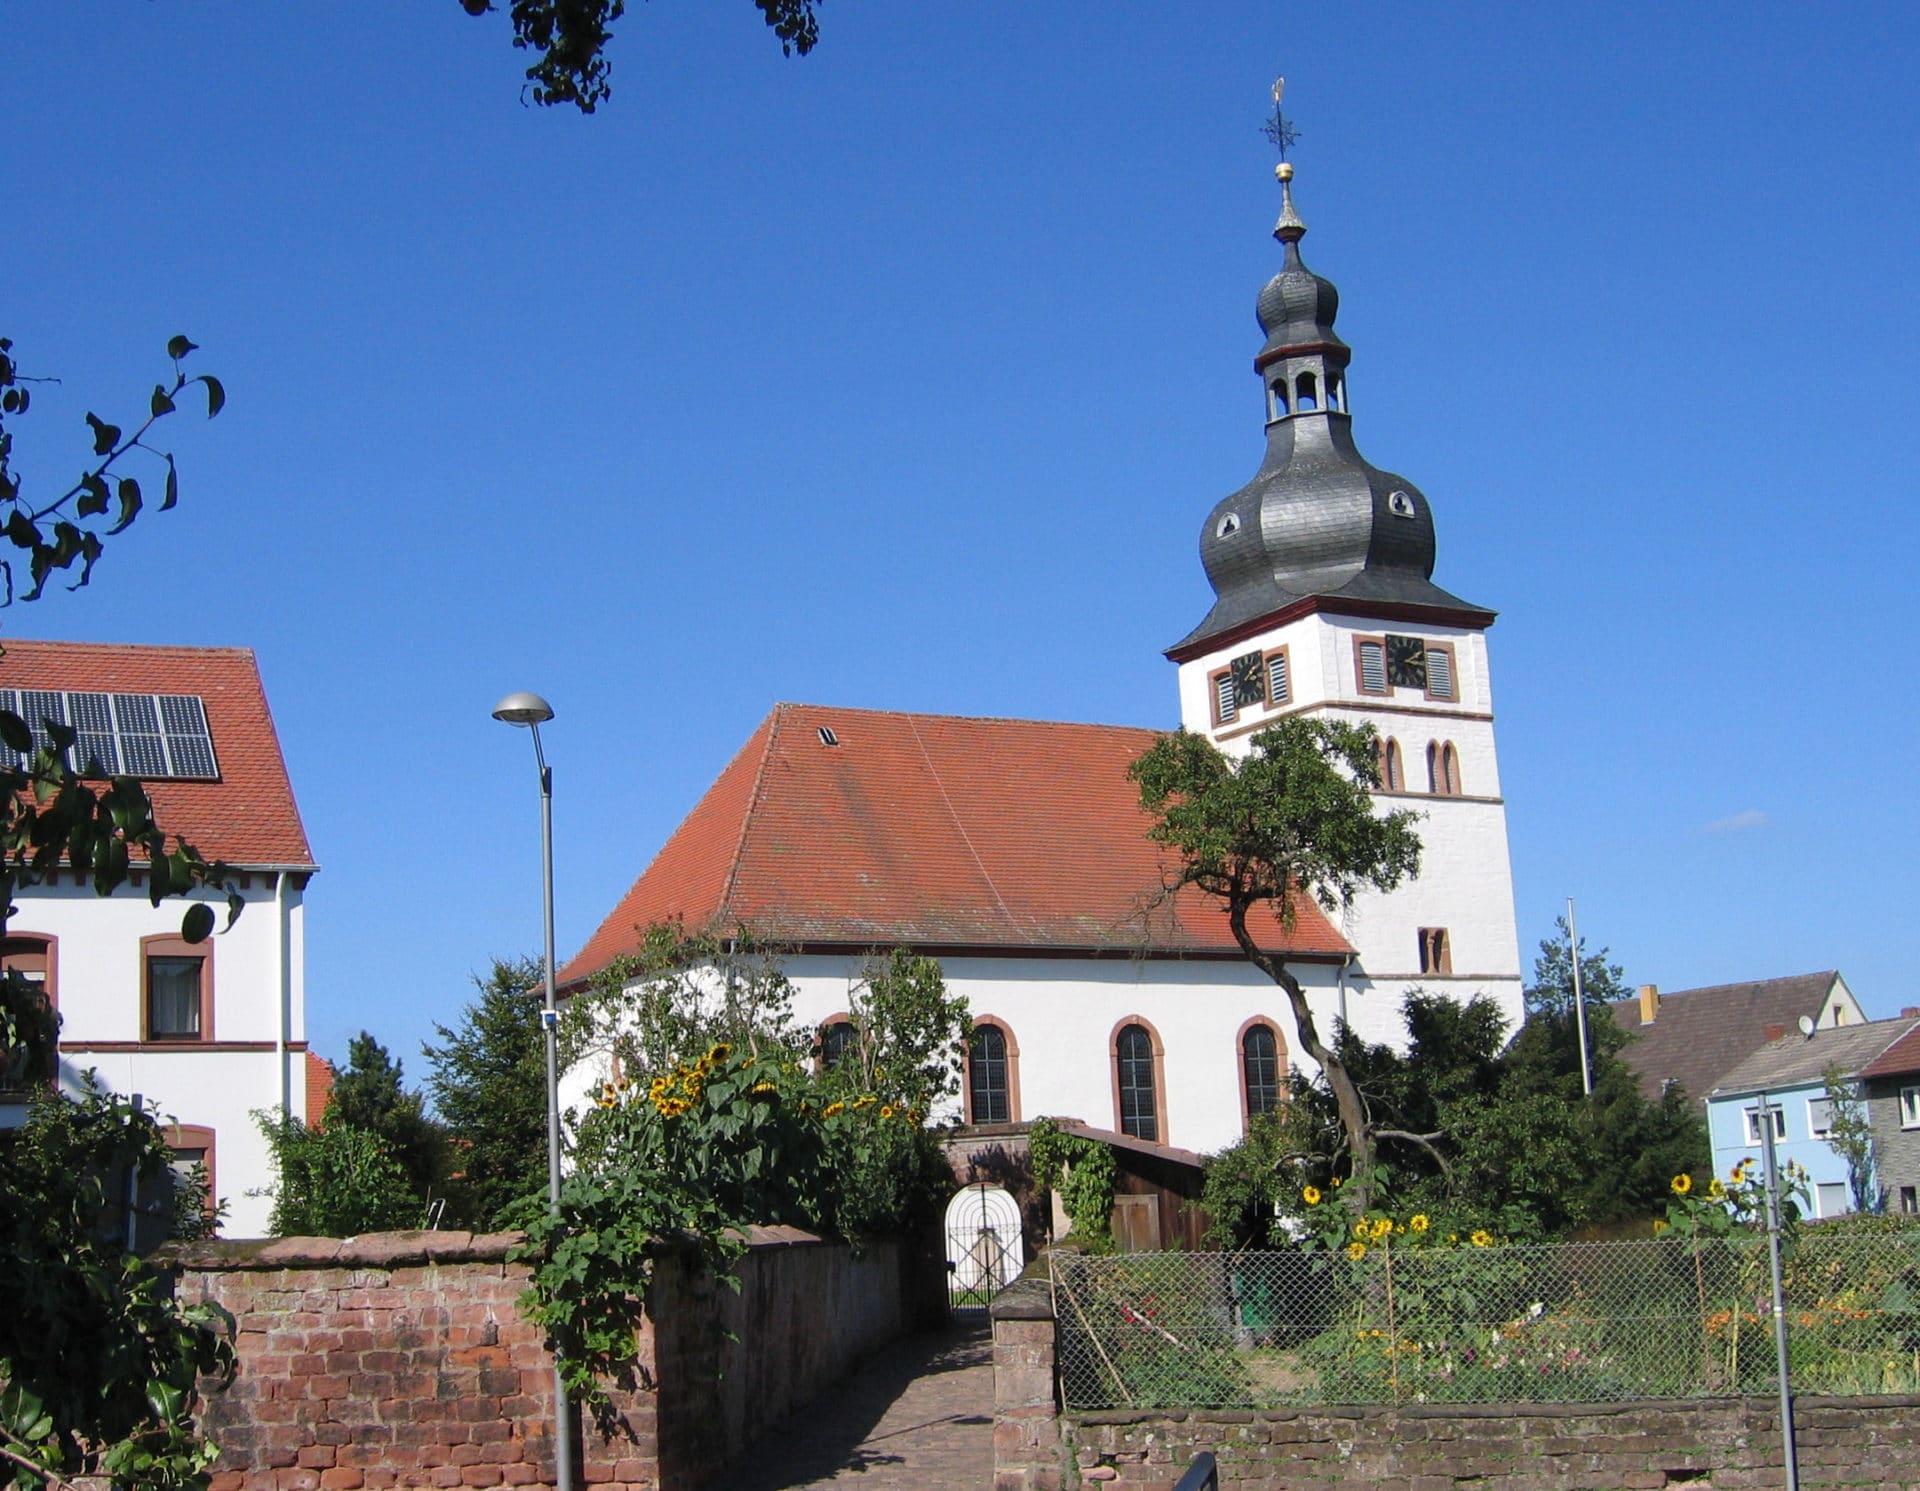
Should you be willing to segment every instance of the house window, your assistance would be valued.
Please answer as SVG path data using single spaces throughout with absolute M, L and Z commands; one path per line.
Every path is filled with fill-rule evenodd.
M 1760 1120 L 1760 1111 L 1758 1106 L 1744 1109 L 1745 1133 L 1745 1143 L 1750 1146 L 1756 1146 L 1762 1143 Z M 1774 1139 L 1778 1142 L 1786 1139 L 1786 1130 L 1784 1109 L 1776 1104 L 1770 1107 Z
M 1815 1098 L 1808 1101 L 1809 1131 L 1814 1138 L 1825 1139 L 1829 1137 L 1832 1131 L 1833 1113 L 1833 1104 L 1830 1098 Z
M 856 1028 L 849 1019 L 837 1018 L 823 1026 L 820 1033 L 819 1070 L 824 1071 L 831 1070 L 853 1057 L 857 1036 Z
M 1452 742 L 1431 742 L 1426 750 L 1430 791 L 1436 795 L 1455 796 L 1461 793 L 1457 752 Z
M 212 1128 L 198 1125 L 168 1124 L 162 1132 L 170 1152 L 170 1169 L 176 1197 L 190 1186 L 204 1186 L 199 1199 L 208 1216 L 214 1215 L 217 1192 L 215 1185 L 215 1132 Z M 196 1167 L 204 1166 L 205 1175 L 195 1175 Z
M 36 988 L 52 1008 L 58 1009 L 54 978 L 55 939 L 30 936 L 17 936 L 0 940 L 0 969 L 17 977 Z M 16 1090 L 20 1087 L 52 1082 L 57 1074 L 57 1041 L 49 1040 L 38 1061 L 29 1061 L 27 1049 L 14 1050 L 0 1046 L 0 1090 Z
M 1900 1097 L 1901 1124 L 1903 1128 L 1911 1128 L 1920 1127 L 1920 1085 L 1901 1088 Z
M 1363 694 L 1384 696 L 1391 692 L 1388 686 L 1384 638 L 1360 638 L 1355 641 L 1356 657 L 1356 675 L 1358 691 Z
M 1426 668 L 1426 696 L 1432 700 L 1451 701 L 1457 699 L 1456 662 L 1451 644 L 1428 643 L 1425 648 Z
M 1248 1119 L 1278 1111 L 1281 1099 L 1281 1069 L 1279 1044 L 1274 1028 L 1264 1023 L 1256 1023 L 1246 1028 L 1241 1041 L 1241 1063 L 1246 1115 Z
M 154 1042 L 190 1042 L 213 1040 L 213 978 L 211 946 L 207 943 L 191 944 L 173 935 L 143 938 L 143 1039 Z
M 1825 1219 L 1845 1214 L 1850 1210 L 1848 1185 L 1843 1182 L 1822 1182 L 1816 1186 L 1816 1201 L 1818 1217 Z
M 1920 1189 L 1913 1186 L 1901 1186 L 1898 1190 L 1898 1209 L 1901 1213 L 1911 1215 L 1920 1214 Z
M 1447 975 L 1452 973 L 1448 933 L 1446 928 L 1423 928 L 1418 930 L 1420 970 L 1421 974 L 1436 974 Z
M 968 1121 L 977 1124 L 1010 1122 L 1015 1120 L 1013 1096 L 1013 1055 L 1005 1028 L 997 1023 L 983 1022 L 975 1026 L 969 1041 L 967 1065 L 968 1087 Z
M 1122 1134 L 1156 1143 L 1160 1138 L 1156 1061 L 1153 1038 L 1142 1024 L 1128 1023 L 1121 1028 L 1115 1038 L 1114 1054 L 1117 1085 L 1119 1127 Z

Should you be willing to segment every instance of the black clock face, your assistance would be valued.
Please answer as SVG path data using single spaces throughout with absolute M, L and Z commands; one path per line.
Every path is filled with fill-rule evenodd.
M 1427 668 L 1425 643 L 1419 638 L 1392 635 L 1385 637 L 1388 674 L 1390 685 L 1423 688 L 1427 687 Z
M 1230 664 L 1230 674 L 1235 704 L 1240 707 L 1263 702 L 1266 696 L 1262 652 L 1255 651 L 1233 659 Z

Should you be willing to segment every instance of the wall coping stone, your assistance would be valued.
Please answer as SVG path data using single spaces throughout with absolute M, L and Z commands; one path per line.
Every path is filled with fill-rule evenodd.
M 1119 1426 L 1155 1422 L 1205 1422 L 1236 1424 L 1256 1419 L 1263 1422 L 1290 1422 L 1305 1419 L 1510 1419 L 1518 1417 L 1559 1418 L 1601 1417 L 1718 1408 L 1765 1415 L 1778 1413 L 1778 1398 L 1773 1396 L 1751 1395 L 1739 1397 L 1700 1397 L 1680 1399 L 1643 1399 L 1580 1403 L 1419 1404 L 1387 1405 L 1314 1405 L 1256 1410 L 1164 1409 L 1069 1411 L 1061 1417 L 1077 1425 Z M 1795 1416 L 1822 1409 L 1886 1409 L 1920 1407 L 1920 1395 L 1818 1396 L 1794 1395 Z
M 1053 1320 L 1055 1313 L 1050 1288 L 1044 1279 L 1024 1275 L 995 1295 L 989 1307 L 990 1318 L 994 1320 Z
M 304 1267 L 389 1268 L 430 1263 L 496 1263 L 505 1261 L 510 1250 L 525 1240 L 522 1232 L 473 1233 L 455 1230 L 412 1230 L 375 1233 L 341 1239 L 299 1236 L 272 1239 L 214 1240 L 171 1244 L 156 1252 L 153 1261 L 158 1267 L 185 1272 L 272 1271 Z M 827 1238 L 789 1226 L 750 1226 L 741 1232 L 749 1250 L 827 1245 Z

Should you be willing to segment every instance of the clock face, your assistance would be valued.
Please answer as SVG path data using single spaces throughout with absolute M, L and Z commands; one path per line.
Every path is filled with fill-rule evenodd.
M 1389 635 L 1385 639 L 1389 683 L 1393 686 L 1415 687 L 1424 689 L 1427 685 L 1427 668 L 1425 643 L 1419 638 Z
M 1263 653 L 1255 651 L 1233 659 L 1229 668 L 1235 705 L 1241 707 L 1263 702 L 1266 696 Z

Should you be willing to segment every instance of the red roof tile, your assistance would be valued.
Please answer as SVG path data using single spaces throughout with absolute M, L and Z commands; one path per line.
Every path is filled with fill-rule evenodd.
M 290 784 L 252 650 L 240 648 L 202 648 L 57 642 L 7 639 L 0 659 L 0 688 L 198 695 L 203 700 L 220 776 L 213 781 L 149 780 L 144 783 L 158 823 L 170 834 L 187 839 L 202 855 L 238 866 L 310 868 L 314 863 Z
M 1861 1068 L 1858 1075 L 1867 1078 L 1909 1075 L 1920 1071 L 1920 1025 L 1915 1025 L 1873 1060 Z
M 305 1054 L 304 1074 L 305 1078 L 305 1113 L 308 1127 L 316 1129 L 321 1127 L 331 1102 L 335 1079 L 333 1065 L 309 1049 Z
M 646 926 L 678 917 L 690 931 L 747 929 L 763 939 L 786 945 L 919 946 L 954 950 L 1238 955 L 1224 913 L 1199 892 L 1184 891 L 1167 906 L 1147 911 L 1163 881 L 1162 851 L 1145 837 L 1148 823 L 1126 769 L 1156 738 L 1149 729 L 913 714 L 782 704 L 764 721 L 583 949 L 560 973 L 561 982 L 575 983 L 636 948 Z M 1266 922 L 1274 943 L 1304 957 L 1339 958 L 1348 946 L 1316 908 L 1308 906 L 1282 944 L 1278 920 Z M 839 743 L 823 743 L 823 726 Z

